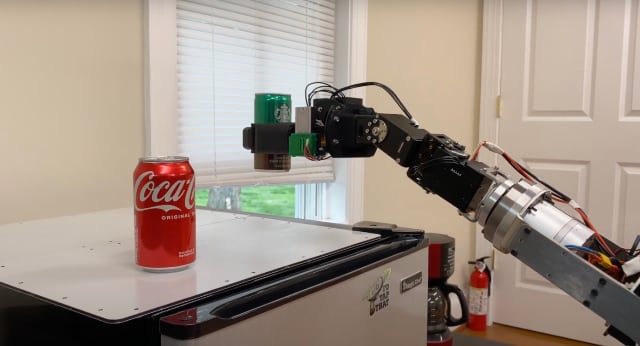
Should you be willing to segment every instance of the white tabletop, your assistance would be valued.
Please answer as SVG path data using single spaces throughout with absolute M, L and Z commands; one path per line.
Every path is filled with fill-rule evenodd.
M 148 273 L 135 266 L 134 243 L 133 209 L 127 208 L 13 224 L 0 225 L 0 282 L 44 299 L 52 303 L 72 308 L 88 315 L 107 321 L 123 321 L 225 286 L 311 258 L 372 239 L 379 236 L 323 225 L 316 225 L 200 209 L 197 210 L 197 261 L 187 269 L 171 273 Z

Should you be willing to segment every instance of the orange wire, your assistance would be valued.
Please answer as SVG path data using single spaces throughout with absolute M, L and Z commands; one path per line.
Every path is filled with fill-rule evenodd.
M 472 160 L 476 160 L 480 150 L 486 143 L 486 141 L 482 141 L 477 147 L 470 158 Z
M 310 149 L 308 143 L 306 143 L 304 149 L 304 157 L 312 161 L 320 161 L 325 160 L 329 158 L 329 156 L 319 157 L 320 156 L 315 156 L 311 154 Z
M 615 256 L 615 254 L 608 245 L 602 236 L 591 222 L 586 213 L 580 208 L 574 208 L 578 213 L 581 217 L 585 225 L 591 229 L 594 233 L 594 235 L 598 240 L 602 246 L 611 256 Z M 526 179 L 530 182 L 535 183 L 535 179 L 532 178 L 521 166 L 518 162 L 514 160 L 511 156 L 504 152 L 502 155 L 514 169 Z M 479 150 L 487 143 L 484 140 L 476 149 L 471 157 L 473 161 L 478 156 Z M 553 200 L 558 202 L 565 203 L 569 202 L 556 197 L 552 197 Z
M 511 164 L 511 166 L 515 168 L 524 178 L 533 183 L 535 180 L 523 169 L 522 169 L 521 165 L 505 152 L 505 153 L 501 155 Z
M 611 249 L 608 245 L 604 239 L 591 222 L 589 218 L 585 212 L 580 208 L 575 208 L 575 209 L 582 218 L 586 226 L 590 228 L 594 233 L 594 236 L 598 239 L 602 246 L 609 254 L 610 255 L 615 257 L 615 252 L 611 250 Z

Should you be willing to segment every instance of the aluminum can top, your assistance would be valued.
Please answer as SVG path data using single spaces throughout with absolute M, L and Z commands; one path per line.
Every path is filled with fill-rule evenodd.
M 188 162 L 189 158 L 185 156 L 146 156 L 148 157 L 143 157 L 139 158 L 139 162 L 150 163 L 163 163 L 184 162 Z

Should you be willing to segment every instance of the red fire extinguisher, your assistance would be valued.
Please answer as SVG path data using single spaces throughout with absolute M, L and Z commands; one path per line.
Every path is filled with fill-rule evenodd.
M 470 261 L 469 264 L 474 264 L 474 269 L 471 274 L 470 281 L 470 289 L 468 303 L 469 312 L 468 319 L 468 327 L 473 330 L 482 331 L 486 330 L 489 299 L 490 272 L 484 260 L 489 257 L 483 257 L 474 261 Z

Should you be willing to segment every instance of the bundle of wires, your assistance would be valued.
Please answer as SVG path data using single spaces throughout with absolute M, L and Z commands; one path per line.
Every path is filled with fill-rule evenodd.
M 328 94 L 328 98 L 340 101 L 341 99 L 346 97 L 344 91 L 367 86 L 376 86 L 381 88 L 387 92 L 400 108 L 405 116 L 410 119 L 412 124 L 417 127 L 418 125 L 415 120 L 399 98 L 392 89 L 382 83 L 374 82 L 365 82 L 349 85 L 341 88 L 337 88 L 328 83 L 322 82 L 313 82 L 306 85 L 305 89 L 306 105 L 310 107 L 314 98 L 321 94 Z M 318 156 L 311 153 L 308 140 L 305 142 L 304 153 L 305 158 L 314 161 L 326 160 L 331 157 L 329 154 Z M 329 114 L 327 112 L 327 118 L 324 119 L 324 124 L 326 125 L 330 119 L 328 118 Z
M 329 154 L 323 155 L 314 155 L 311 151 L 309 141 L 309 139 L 306 139 L 304 148 L 303 153 L 304 157 L 311 161 L 320 161 L 328 159 L 331 157 Z
M 313 82 L 308 84 L 307 84 L 305 88 L 306 104 L 309 108 L 311 106 L 313 98 L 314 98 L 319 94 L 324 93 L 328 94 L 329 98 L 340 97 L 344 97 L 346 96 L 335 87 L 327 83 L 323 82 Z M 309 88 L 315 85 L 310 91 Z
M 619 261 L 600 252 L 584 246 L 572 245 L 566 245 L 566 248 L 571 250 L 585 254 L 589 262 L 600 267 L 601 268 L 612 276 L 617 278 L 621 278 L 621 270 Z
M 327 83 L 323 82 L 313 82 L 305 85 L 305 92 L 306 104 L 309 108 L 312 104 L 312 100 L 318 95 L 323 93 L 328 94 L 327 97 L 330 98 L 334 97 L 334 95 L 338 95 L 340 97 L 345 97 L 345 95 L 339 92 L 337 88 Z M 304 157 L 311 161 L 320 161 L 328 159 L 331 157 L 329 154 L 321 155 L 316 155 L 312 153 L 310 148 L 309 139 L 306 139 L 305 144 L 303 151 Z M 325 119 L 324 124 L 327 124 L 327 119 Z
M 329 94 L 329 99 L 340 99 L 346 97 L 343 91 L 369 86 L 375 86 L 380 88 L 387 92 L 389 95 L 400 108 L 405 116 L 416 124 L 415 120 L 408 110 L 393 90 L 384 84 L 376 82 L 363 82 L 350 85 L 341 88 L 337 88 L 325 82 L 313 82 L 308 84 L 305 88 L 306 102 L 307 106 L 311 106 L 313 98 L 318 94 L 324 93 Z M 309 88 L 315 85 L 310 91 Z
M 604 253 L 585 247 L 571 245 L 571 248 L 586 254 L 590 257 L 590 262 L 598 264 L 612 272 L 621 273 L 620 266 L 625 262 L 618 257 L 620 251 L 626 251 L 623 249 L 613 251 L 607 242 L 597 230 L 582 207 L 574 200 L 539 178 L 528 169 L 520 164 L 501 148 L 496 144 L 484 141 L 476 148 L 470 158 L 472 160 L 476 160 L 481 148 L 485 148 L 494 153 L 501 155 L 524 179 L 533 184 L 541 184 L 550 190 L 553 201 L 569 205 L 574 209 L 581 218 L 584 224 L 594 232 L 594 236 L 598 246 Z M 635 245 L 634 250 L 627 254 L 631 256 L 636 256 Z

